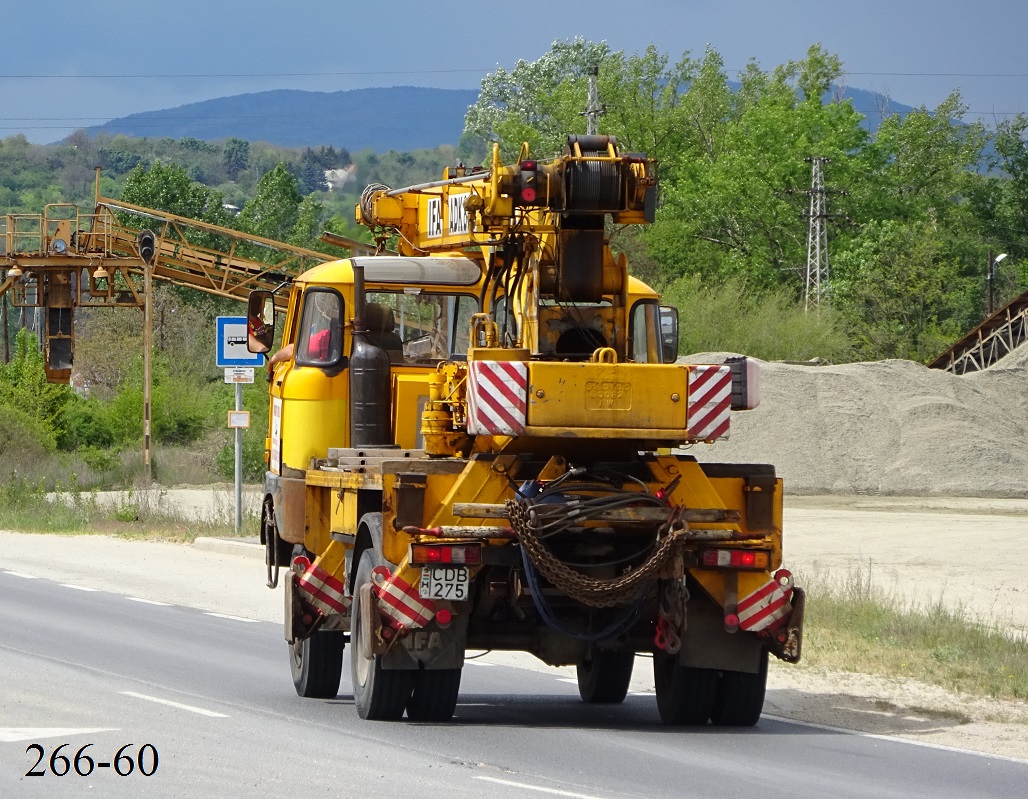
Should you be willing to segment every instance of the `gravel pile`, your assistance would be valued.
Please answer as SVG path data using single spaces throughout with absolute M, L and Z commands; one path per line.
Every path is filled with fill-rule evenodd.
M 821 367 L 762 361 L 762 402 L 758 409 L 733 414 L 730 440 L 710 445 L 697 444 L 687 450 L 701 461 L 773 463 L 790 494 L 849 494 L 929 496 L 1028 497 L 1028 347 L 1023 346 L 986 371 L 961 377 L 902 359 Z M 702 353 L 680 359 L 692 363 L 721 363 L 726 353 Z

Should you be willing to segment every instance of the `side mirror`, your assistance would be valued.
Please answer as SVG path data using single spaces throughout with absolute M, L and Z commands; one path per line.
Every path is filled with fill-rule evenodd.
M 662 363 L 674 363 L 678 357 L 679 349 L 679 330 L 678 325 L 679 317 L 677 308 L 672 306 L 660 306 L 659 310 L 660 326 L 660 338 L 662 358 Z
M 265 290 L 256 290 L 251 292 L 248 298 L 247 315 L 247 339 L 248 351 L 255 353 L 267 353 L 273 345 L 275 329 L 275 315 L 274 300 L 272 292 Z

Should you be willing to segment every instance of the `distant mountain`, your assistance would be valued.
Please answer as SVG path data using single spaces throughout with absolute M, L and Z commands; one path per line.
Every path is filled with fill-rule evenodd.
M 86 129 L 89 134 L 102 132 L 140 137 L 194 138 L 211 141 L 234 137 L 249 141 L 262 141 L 285 147 L 330 145 L 355 152 L 367 148 L 377 151 L 430 149 L 445 144 L 458 144 L 467 108 L 478 99 L 478 90 L 453 90 L 413 87 L 394 87 L 350 90 L 329 93 L 294 90 L 277 90 L 219 98 L 163 110 L 135 114 Z M 890 113 L 906 114 L 912 107 L 884 100 L 879 94 L 849 87 L 842 93 L 866 119 L 865 126 L 873 132 L 880 124 L 882 106 Z
M 885 115 L 899 114 L 901 117 L 916 109 L 910 106 L 893 101 L 876 92 L 851 87 L 847 87 L 842 92 L 842 97 L 851 101 L 854 108 L 865 117 L 864 127 L 871 131 L 875 131 L 881 123 L 884 109 Z
M 330 92 L 277 90 L 219 98 L 163 110 L 135 114 L 86 129 L 89 134 L 101 132 L 139 137 L 193 138 L 212 141 L 233 137 L 250 141 L 262 141 L 285 147 L 332 145 L 354 151 L 370 148 L 376 151 L 429 149 L 446 144 L 456 145 L 462 133 L 465 113 L 478 96 L 478 90 L 454 90 L 413 87 L 393 87 Z

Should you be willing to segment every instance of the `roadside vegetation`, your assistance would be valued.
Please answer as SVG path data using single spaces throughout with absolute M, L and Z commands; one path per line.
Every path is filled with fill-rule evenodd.
M 855 570 L 841 580 L 818 575 L 802 578 L 808 592 L 803 658 L 806 665 L 820 668 L 908 678 L 958 692 L 1001 699 L 1028 700 L 1028 637 L 1003 626 L 1002 620 L 978 619 L 964 609 L 946 604 L 940 599 L 919 607 L 873 585 L 868 571 Z
M 42 483 L 32 483 L 16 476 L 0 484 L 0 530 L 68 535 L 96 534 L 136 540 L 159 540 L 178 543 L 191 543 L 198 537 L 234 537 L 234 497 L 231 487 L 220 485 L 218 496 L 224 499 L 205 517 L 195 518 L 184 515 L 168 497 L 167 490 L 160 487 L 138 488 L 115 492 L 84 490 L 74 483 L 49 492 Z M 257 510 L 244 505 L 240 536 L 253 537 L 259 534 Z

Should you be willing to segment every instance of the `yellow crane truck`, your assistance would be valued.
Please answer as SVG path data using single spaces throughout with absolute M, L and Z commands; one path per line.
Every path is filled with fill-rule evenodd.
M 659 716 L 667 724 L 753 725 L 762 711 L 769 653 L 792 663 L 800 658 L 804 594 L 782 566 L 782 484 L 770 464 L 704 464 L 677 448 L 727 437 L 732 413 L 758 403 L 759 373 L 748 358 L 713 365 L 677 363 L 677 318 L 608 246 L 611 226 L 652 223 L 656 200 L 656 163 L 639 153 L 621 153 L 612 136 L 569 136 L 562 156 L 537 161 L 524 145 L 516 163 L 503 165 L 495 147 L 488 168 L 449 167 L 441 180 L 400 189 L 369 186 L 356 213 L 382 243 L 394 235 L 398 253 L 343 259 L 313 267 L 290 283 L 280 350 L 270 360 L 270 424 L 261 528 L 272 588 L 284 570 L 285 630 L 296 691 L 304 697 L 335 697 L 348 642 L 355 705 L 364 719 L 447 720 L 455 711 L 465 653 L 490 649 L 525 651 L 554 666 L 576 664 L 581 700 L 592 704 L 624 701 L 637 654 L 651 655 Z M 268 352 L 274 339 L 276 295 L 261 289 L 249 297 L 250 349 Z

